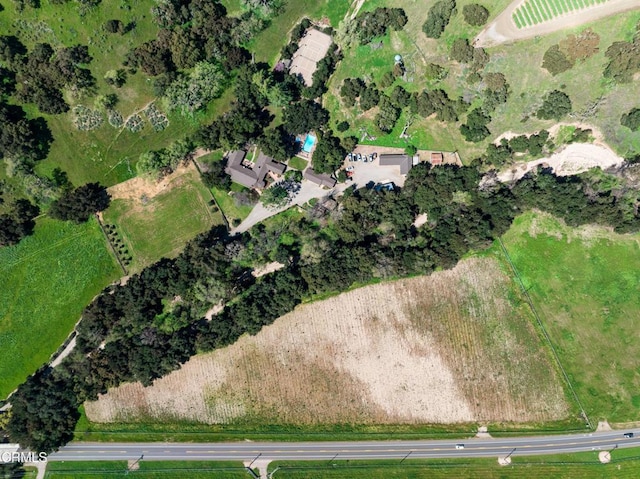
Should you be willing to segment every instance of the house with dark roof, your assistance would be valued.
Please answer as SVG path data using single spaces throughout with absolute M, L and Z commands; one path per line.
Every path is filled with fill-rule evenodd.
M 246 159 L 246 152 L 242 150 L 238 150 L 230 153 L 227 159 L 226 173 L 230 175 L 231 180 L 248 188 L 263 189 L 266 185 L 265 177 L 270 173 L 277 175 L 282 175 L 286 169 L 285 165 L 276 161 L 272 158 L 260 152 L 254 164 Z
M 321 173 L 316 173 L 312 168 L 308 168 L 304 170 L 303 175 L 304 178 L 318 185 L 329 188 L 333 188 L 336 184 L 336 180 L 330 177 L 329 175 Z
M 379 166 L 400 166 L 400 174 L 404 175 L 408 174 L 414 163 L 414 159 L 410 156 L 405 154 L 380 154 L 379 159 Z

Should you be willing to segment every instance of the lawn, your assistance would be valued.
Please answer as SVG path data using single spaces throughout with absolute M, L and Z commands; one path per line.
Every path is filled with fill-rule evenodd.
M 155 196 L 136 195 L 129 198 L 117 198 L 112 201 L 110 206 L 103 214 L 105 224 L 113 224 L 132 256 L 131 271 L 138 271 L 163 257 L 174 257 L 181 251 L 186 243 L 198 234 L 208 230 L 212 225 L 222 223 L 220 212 L 214 212 L 211 203 L 211 196 L 195 169 L 190 168 L 182 174 L 174 175 L 164 190 Z
M 504 235 L 504 243 L 537 309 L 575 389 L 592 422 L 603 419 L 613 422 L 637 421 L 640 404 L 640 375 L 637 358 L 640 354 L 640 344 L 637 340 L 637 320 L 640 315 L 640 235 L 616 235 L 602 228 L 590 227 L 570 229 L 548 215 L 529 213 L 516 219 L 514 226 Z
M 0 276 L 2 284 L 0 291 L 0 398 L 4 398 L 50 357 L 58 348 L 72 330 L 86 304 L 108 284 L 119 277 L 121 273 L 95 220 L 79 225 L 43 218 L 38 219 L 35 234 L 22 240 L 17 246 L 0 248 Z
M 127 476 L 138 479 L 167 478 L 202 479 L 208 478 L 231 479 L 245 479 L 250 477 L 244 466 L 238 462 L 188 461 L 147 461 L 143 460 L 138 463 L 139 469 L 128 471 L 128 463 L 123 461 L 58 462 L 54 461 L 47 463 L 46 479 L 95 479 L 120 477 Z
M 243 221 L 250 213 L 255 205 L 239 204 L 234 197 L 235 194 L 248 192 L 248 189 L 240 185 L 233 183 L 230 191 L 214 188 L 211 189 L 211 191 L 221 209 L 224 213 L 230 224 L 234 224 L 234 219 L 238 224 L 238 220 Z
M 268 466 L 273 479 L 356 479 L 363 478 L 441 479 L 439 478 L 474 479 L 478 478 L 489 479 L 610 479 L 636 478 L 640 473 L 640 457 L 637 448 L 612 452 L 612 463 L 602 464 L 598 462 L 597 453 L 578 453 L 569 455 L 520 457 L 513 455 L 511 466 L 499 466 L 495 458 L 479 459 L 436 459 L 425 461 L 407 459 L 400 466 L 399 461 L 361 461 L 273 462 Z
M 306 168 L 308 164 L 307 160 L 297 157 L 293 157 L 287 163 L 290 168 L 296 169 L 301 171 L 305 169 Z

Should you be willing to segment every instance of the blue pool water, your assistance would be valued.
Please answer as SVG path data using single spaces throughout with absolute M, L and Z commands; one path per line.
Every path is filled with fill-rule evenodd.
M 316 141 L 316 137 L 308 134 L 306 137 L 302 150 L 307 153 L 310 153 Z

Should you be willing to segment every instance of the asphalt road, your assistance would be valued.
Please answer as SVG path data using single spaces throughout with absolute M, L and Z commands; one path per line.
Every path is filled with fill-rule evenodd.
M 228 460 L 241 461 L 254 459 L 259 455 L 262 460 L 346 460 L 401 459 L 409 454 L 411 458 L 491 457 L 527 455 L 555 454 L 599 450 L 611 450 L 615 448 L 640 447 L 640 430 L 605 432 L 565 435 L 510 438 L 474 438 L 454 440 L 320 442 L 277 442 L 190 443 L 71 443 L 49 457 L 50 461 L 129 460 L 144 456 L 144 460 Z M 624 438 L 624 432 L 634 432 L 634 438 Z M 457 449 L 456 444 L 463 444 L 465 448 Z

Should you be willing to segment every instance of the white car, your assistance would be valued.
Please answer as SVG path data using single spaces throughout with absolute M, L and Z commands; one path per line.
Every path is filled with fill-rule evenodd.
M 456 450 L 460 450 L 465 448 L 464 444 L 456 444 L 455 447 Z

